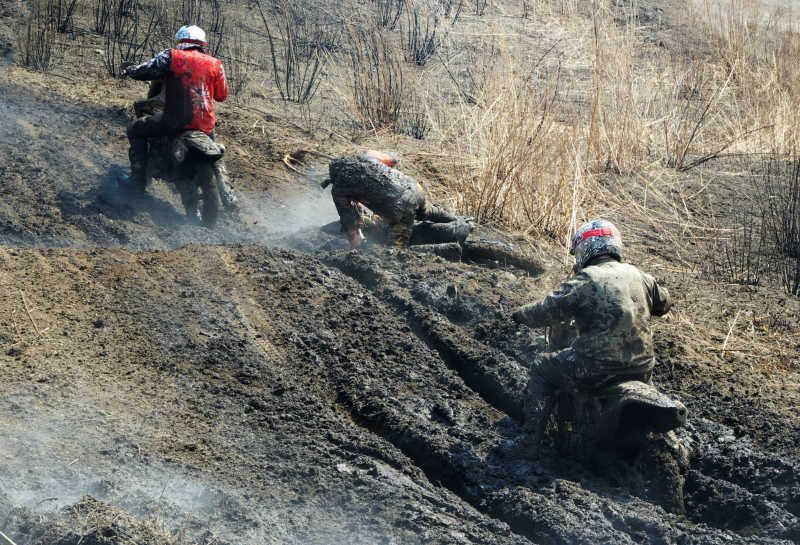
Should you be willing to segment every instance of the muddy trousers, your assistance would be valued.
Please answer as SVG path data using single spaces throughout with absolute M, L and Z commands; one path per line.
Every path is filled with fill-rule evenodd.
M 394 246 L 406 246 L 410 244 L 433 244 L 451 242 L 463 242 L 472 230 L 472 225 L 439 206 L 427 203 L 423 193 L 419 192 L 409 195 L 407 199 L 398 199 L 394 207 L 385 214 L 380 211 L 373 211 L 388 224 L 387 237 Z M 333 185 L 332 197 L 341 221 L 342 230 L 346 233 L 369 227 L 368 214 L 359 199 Z
M 540 439 L 549 414 L 546 409 L 556 390 L 592 390 L 612 383 L 619 378 L 649 382 L 651 373 L 650 369 L 634 368 L 628 373 L 614 373 L 604 372 L 603 363 L 580 357 L 571 347 L 555 352 L 541 353 L 537 355 L 529 371 L 529 378 L 526 390 L 523 419 L 526 430 L 537 433 Z
M 444 223 L 436 223 L 429 221 L 418 222 L 414 224 L 412 234 L 409 245 L 441 244 L 454 242 L 463 243 L 472 231 L 475 225 L 462 218 L 456 218 L 455 220 Z
M 407 246 L 411 238 L 417 208 L 414 203 L 398 201 L 391 211 L 373 210 L 373 212 L 382 218 L 388 225 L 387 234 L 393 245 L 398 247 Z M 334 183 L 331 194 L 339 216 L 343 231 L 348 234 L 365 227 L 367 213 L 364 206 L 356 197 L 338 190 Z
M 430 204 L 425 201 L 418 208 L 416 214 L 416 219 L 419 221 L 425 221 L 433 223 L 449 223 L 458 220 L 459 217 L 439 206 Z
M 161 114 L 138 119 L 128 125 L 127 134 L 129 141 L 129 158 L 131 166 L 131 183 L 139 192 L 144 192 L 148 184 L 147 170 L 148 150 L 148 138 L 165 136 L 174 133 L 166 125 Z

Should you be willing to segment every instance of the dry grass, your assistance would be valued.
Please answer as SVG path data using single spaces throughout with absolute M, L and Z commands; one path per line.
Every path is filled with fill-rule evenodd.
M 593 177 L 599 174 L 637 174 L 663 169 L 688 170 L 727 153 L 789 153 L 797 148 L 799 72 L 794 58 L 800 49 L 800 40 L 782 17 L 758 14 L 755 4 L 735 0 L 727 8 L 705 9 L 690 20 L 690 30 L 698 36 L 709 36 L 708 43 L 695 57 L 645 42 L 634 2 L 629 9 L 614 11 L 603 2 L 594 2 L 589 12 L 563 2 L 541 3 L 536 9 L 557 18 L 562 28 L 571 29 L 573 47 L 561 46 L 556 61 L 565 66 L 590 66 L 583 80 L 571 80 L 569 93 L 553 93 L 557 71 L 551 70 L 534 84 L 535 92 L 526 86 L 538 77 L 525 70 L 490 74 L 493 81 L 503 81 L 503 88 L 484 89 L 473 110 L 466 114 L 473 123 L 455 150 L 464 160 L 464 169 L 452 181 L 462 208 L 482 218 L 497 221 L 530 233 L 549 233 L 560 237 L 593 208 L 588 195 L 595 195 Z M 518 54 L 513 44 L 520 36 L 511 36 L 501 45 L 513 65 Z M 684 223 L 692 219 L 681 213 L 681 202 L 670 204 Z M 649 208 L 638 203 L 634 208 L 646 217 Z M 510 61 L 494 59 L 497 66 Z
M 451 154 L 452 189 L 456 197 L 456 207 L 481 221 L 500 224 L 519 229 L 525 234 L 546 235 L 565 241 L 578 217 L 584 215 L 585 187 L 588 174 L 581 161 L 581 150 L 574 148 L 575 136 L 573 129 L 558 122 L 556 105 L 561 98 L 561 81 L 557 72 L 532 73 L 523 79 L 511 71 L 504 72 L 511 64 L 501 59 L 498 71 L 494 72 L 474 105 L 465 105 L 458 119 L 457 138 L 452 142 L 458 152 Z
M 355 113 L 364 128 L 375 130 L 393 126 L 397 123 L 406 98 L 405 77 L 400 54 L 383 31 L 377 30 L 365 31 L 350 27 L 349 32 L 349 53 L 347 63 L 349 86 L 346 93 L 351 111 Z

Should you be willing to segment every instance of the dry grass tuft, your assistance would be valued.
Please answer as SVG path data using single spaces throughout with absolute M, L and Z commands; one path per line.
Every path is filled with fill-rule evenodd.
M 454 156 L 464 160 L 452 162 L 454 190 L 457 208 L 481 221 L 506 225 L 531 235 L 546 235 L 565 241 L 579 216 L 584 216 L 585 186 L 588 174 L 582 165 L 580 150 L 574 148 L 575 135 L 572 129 L 558 122 L 556 105 L 561 98 L 558 71 L 522 78 L 513 73 L 494 74 L 474 107 L 468 107 L 461 119 L 463 136 L 457 142 L 459 153 Z
M 348 97 L 351 111 L 355 113 L 362 126 L 368 129 L 375 130 L 396 126 L 406 99 L 406 80 L 401 55 L 384 32 L 378 30 L 364 31 L 350 27 L 349 37 L 348 74 L 350 81 Z
M 662 21 L 638 17 L 651 7 L 632 2 L 556 0 L 516 3 L 376 1 L 363 3 L 322 0 L 266 3 L 234 0 L 203 3 L 203 13 L 186 9 L 199 4 L 168 0 L 137 1 L 140 24 L 122 51 L 106 50 L 105 59 L 112 74 L 121 59 L 140 61 L 170 37 L 178 18 L 199 17 L 226 61 L 238 103 L 257 101 L 255 111 L 277 111 L 280 117 L 303 115 L 303 125 L 327 127 L 347 141 L 391 133 L 408 135 L 416 139 L 410 146 L 435 158 L 438 181 L 445 185 L 459 211 L 528 234 L 565 240 L 571 229 L 599 207 L 596 181 L 628 176 L 648 178 L 661 171 L 684 172 L 726 154 L 771 154 L 788 157 L 800 150 L 800 38 L 787 12 L 767 11 L 756 0 L 696 0 L 670 16 L 680 19 L 678 26 L 668 24 L 665 42 L 660 44 Z M 113 12 L 95 0 L 77 0 L 72 30 L 95 45 L 114 29 Z M 19 56 L 23 63 L 40 56 L 42 69 L 59 63 L 48 48 L 37 50 L 37 37 L 56 38 L 51 24 L 42 35 L 36 24 L 24 28 L 29 54 Z M 629 209 L 645 218 L 651 211 L 647 203 L 630 201 Z M 62 35 L 57 40 L 69 46 L 72 65 L 81 46 Z M 676 221 L 692 221 L 675 201 Z M 50 0 L 36 0 L 32 5 L 51 6 Z

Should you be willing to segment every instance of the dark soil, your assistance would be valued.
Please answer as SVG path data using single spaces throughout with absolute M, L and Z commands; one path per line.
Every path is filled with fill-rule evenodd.
M 6 351 L 2 482 L 10 503 L 31 509 L 14 511 L 6 530 L 19 540 L 34 527 L 43 537 L 66 518 L 88 535 L 104 529 L 91 522 L 75 522 L 70 510 L 47 516 L 42 511 L 73 504 L 85 495 L 197 539 L 207 531 L 228 543 L 525 542 L 549 543 L 772 542 L 798 540 L 798 458 L 780 455 L 756 441 L 746 426 L 733 427 L 694 415 L 682 438 L 694 450 L 686 477 L 686 517 L 669 514 L 654 500 L 636 469 L 621 462 L 595 472 L 546 448 L 534 449 L 517 424 L 528 332 L 504 325 L 508 310 L 541 288 L 542 278 L 515 268 L 492 269 L 484 264 L 455 263 L 427 253 L 386 250 L 305 254 L 253 246 L 194 246 L 168 252 L 131 253 L 126 250 L 8 249 L 1 251 L 5 335 L 21 341 Z M 789 432 L 785 423 L 763 411 L 758 417 Z M 41 334 L 36 334 L 24 308 L 22 292 Z M 71 543 L 42 539 L 30 543 Z

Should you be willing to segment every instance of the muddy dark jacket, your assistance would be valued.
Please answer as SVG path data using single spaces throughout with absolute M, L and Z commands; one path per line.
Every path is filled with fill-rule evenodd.
M 606 259 L 587 267 L 564 283 L 557 290 L 540 302 L 522 307 L 515 313 L 515 317 L 533 327 L 539 327 L 574 319 L 578 335 L 570 344 L 581 359 L 594 361 L 596 370 L 613 374 L 639 373 L 651 370 L 654 363 L 654 353 L 652 335 L 649 325 L 650 316 L 663 316 L 671 306 L 668 291 L 657 284 L 653 277 L 641 271 L 633 265 L 620 263 L 612 259 Z
M 169 49 L 161 52 L 148 62 L 129 70 L 127 74 L 135 80 L 156 80 L 163 79 L 165 83 L 165 96 L 164 121 L 173 130 L 197 129 L 211 135 L 215 125 L 213 102 L 226 100 L 228 92 L 228 87 L 221 61 L 198 50 L 185 50 Z
M 387 166 L 367 156 L 359 155 L 341 157 L 331 162 L 329 167 L 330 179 L 333 185 L 334 198 L 342 200 L 343 208 L 352 208 L 351 215 L 358 215 L 356 203 L 361 203 L 377 214 L 385 218 L 391 223 L 406 223 L 410 225 L 420 212 L 425 210 L 425 197 L 419 185 L 414 179 L 404 175 L 398 170 Z M 347 202 L 352 202 L 345 207 Z

